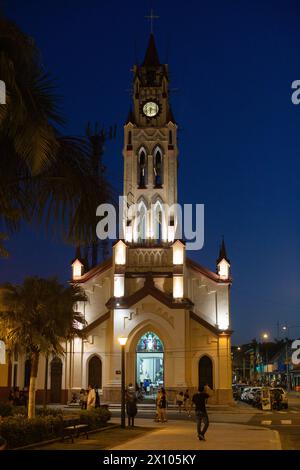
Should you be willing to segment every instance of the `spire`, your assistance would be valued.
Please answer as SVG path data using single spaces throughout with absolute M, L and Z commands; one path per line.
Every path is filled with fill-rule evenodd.
M 129 122 L 133 124 L 135 123 L 135 119 L 134 114 L 131 107 L 130 106 L 127 118 L 125 123 L 128 124 Z
M 156 46 L 153 33 L 151 33 L 150 36 L 148 45 L 145 56 L 144 61 L 142 65 L 145 66 L 158 66 L 161 64 L 160 63 Z
M 219 264 L 222 259 L 225 259 L 230 265 L 230 262 L 227 256 L 226 248 L 224 239 L 224 235 L 222 238 L 222 242 L 220 246 L 219 256 L 217 260 L 217 264 Z

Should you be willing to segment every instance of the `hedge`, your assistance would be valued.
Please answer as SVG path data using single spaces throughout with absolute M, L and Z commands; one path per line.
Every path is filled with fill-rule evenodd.
M 44 416 L 38 416 L 34 419 L 28 420 L 26 416 L 20 415 L 9 416 L 3 419 L 0 423 L 0 436 L 7 441 L 7 448 L 11 449 L 52 439 L 62 436 L 63 426 L 64 426 L 62 410 L 47 410 L 39 409 L 38 413 L 44 414 Z M 96 429 L 105 425 L 112 415 L 107 409 L 102 407 L 91 411 L 82 411 L 78 417 L 82 423 L 88 424 L 90 429 Z
M 0 434 L 7 442 L 7 448 L 13 448 L 23 446 L 45 440 L 51 439 L 62 435 L 63 421 L 61 417 L 37 417 L 29 421 L 25 416 L 17 415 L 19 416 L 11 416 L 3 419 L 0 425 Z

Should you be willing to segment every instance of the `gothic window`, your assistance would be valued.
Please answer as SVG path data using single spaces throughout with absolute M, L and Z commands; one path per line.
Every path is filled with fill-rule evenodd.
M 147 157 L 146 152 L 144 148 L 141 148 L 138 155 L 138 184 L 139 188 L 145 188 L 147 184 Z
M 163 162 L 161 150 L 157 148 L 154 153 L 154 168 L 153 166 L 154 172 L 154 179 L 155 187 L 157 188 L 162 186 L 163 180 Z
M 31 361 L 30 359 L 26 359 L 25 363 L 24 372 L 24 387 L 29 387 L 30 383 L 31 367 Z
M 100 358 L 96 356 L 94 356 L 89 360 L 88 367 L 88 384 L 92 386 L 93 387 L 102 388 L 102 363 Z
M 198 369 L 199 375 L 199 387 L 207 385 L 212 389 L 213 389 L 213 366 L 212 361 L 209 357 L 204 355 L 199 361 L 199 371 Z
M 172 145 L 173 143 L 173 139 L 172 132 L 173 131 L 169 130 L 169 145 Z
M 146 237 L 146 230 L 147 228 L 146 223 L 147 213 L 147 209 L 144 202 L 142 200 L 138 207 L 137 222 L 137 240 L 139 243 L 143 243 L 145 241 Z
M 160 200 L 157 200 L 157 201 L 154 206 L 153 217 L 153 229 L 154 239 L 159 242 L 162 241 L 163 237 L 163 211 L 162 204 Z
M 128 145 L 132 145 L 132 133 L 130 130 L 128 133 Z
M 146 332 L 140 339 L 137 345 L 136 353 L 137 352 L 163 352 L 164 350 L 163 345 L 160 339 L 155 333 L 151 332 Z

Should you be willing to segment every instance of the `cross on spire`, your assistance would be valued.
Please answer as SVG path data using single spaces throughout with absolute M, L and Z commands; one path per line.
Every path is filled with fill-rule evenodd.
M 153 20 L 157 19 L 160 17 L 156 15 L 154 15 L 153 8 L 152 10 L 151 8 L 150 15 L 145 16 L 145 18 L 150 19 L 150 31 L 152 35 L 153 33 Z

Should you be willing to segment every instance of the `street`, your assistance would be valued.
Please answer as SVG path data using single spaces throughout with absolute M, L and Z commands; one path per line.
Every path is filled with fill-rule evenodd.
M 289 409 L 280 411 L 266 411 L 258 410 L 250 405 L 240 402 L 234 404 L 234 406 L 207 406 L 210 423 L 223 423 L 239 425 L 243 424 L 257 427 L 266 428 L 277 431 L 280 437 L 282 450 L 300 450 L 300 398 L 291 398 L 289 401 Z M 147 419 L 153 421 L 155 412 L 154 405 L 139 405 L 138 417 Z M 189 418 L 185 412 L 179 413 L 175 407 L 171 405 L 168 410 L 168 421 L 178 420 L 190 421 L 195 418 Z M 119 407 L 112 410 L 113 419 L 120 415 L 120 411 Z

